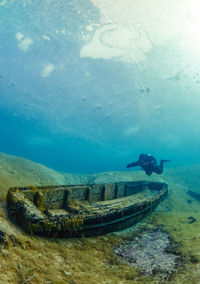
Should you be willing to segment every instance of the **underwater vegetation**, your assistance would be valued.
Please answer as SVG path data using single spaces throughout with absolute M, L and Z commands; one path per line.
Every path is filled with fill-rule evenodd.
M 174 283 L 179 284 L 198 283 L 200 259 L 200 241 L 199 236 L 200 226 L 199 201 L 187 194 L 188 188 L 197 189 L 198 168 L 190 166 L 180 168 L 166 169 L 165 173 L 159 178 L 160 182 L 167 182 L 169 187 L 168 197 L 160 203 L 156 209 L 142 221 L 133 227 L 117 233 L 107 234 L 99 237 L 58 239 L 52 239 L 27 235 L 8 219 L 4 196 L 0 205 L 0 237 L 1 282 L 8 283 L 30 282 L 35 283 L 75 283 L 79 284 L 90 283 L 149 283 Z M 30 176 L 30 166 L 35 174 L 42 166 L 26 160 L 26 170 L 19 166 L 24 164 L 24 159 L 3 155 L 4 169 L 0 169 L 0 173 L 2 193 L 7 192 L 9 186 L 18 185 L 18 180 L 22 175 L 26 184 L 33 184 L 43 186 L 48 183 L 52 184 L 51 178 L 55 178 L 55 172 L 46 167 L 42 177 L 37 181 L 38 175 Z M 90 175 L 67 176 L 69 182 L 75 180 L 80 183 L 90 181 L 98 183 L 100 181 L 105 182 L 121 180 L 141 180 L 145 177 L 141 171 L 136 172 L 113 172 Z M 164 257 L 172 264 L 168 267 L 155 266 L 159 263 L 156 254 L 162 255 L 159 250 L 163 250 Z M 139 256 L 143 255 L 146 260 L 146 266 L 150 273 L 146 274 L 144 265 L 136 267 L 128 263 L 131 259 L 139 263 L 145 263 Z M 139 253 L 131 255 L 124 253 L 126 248 L 130 246 Z M 115 251 L 119 249 L 120 254 L 128 257 L 128 261 L 124 261 Z M 191 181 L 185 173 L 189 172 L 195 178 Z M 189 223 L 187 219 L 192 216 L 197 221 Z M 9 179 L 12 171 L 17 172 L 12 180 Z M 34 192 L 38 186 L 28 186 Z M 149 260 L 145 253 L 151 254 L 155 252 Z M 158 179 L 153 176 L 147 178 L 151 181 Z M 74 211 L 81 204 L 73 204 Z M 153 258 L 155 267 L 150 265 Z M 171 276 L 167 275 L 171 266 Z M 5 169 L 9 163 L 9 172 Z M 66 174 L 57 173 L 59 177 Z M 1 178 L 4 174 L 4 182 Z

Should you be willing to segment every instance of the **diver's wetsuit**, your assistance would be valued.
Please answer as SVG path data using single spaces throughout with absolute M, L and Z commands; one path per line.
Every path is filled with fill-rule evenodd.
M 169 160 L 162 160 L 160 161 L 160 165 L 157 165 L 157 161 L 156 160 L 152 155 L 148 154 L 140 154 L 138 161 L 131 163 L 130 162 L 127 166 L 127 168 L 138 166 L 139 166 L 144 170 L 147 175 L 151 175 L 154 172 L 158 174 L 162 174 L 163 170 L 163 163 L 166 162 L 171 161 Z

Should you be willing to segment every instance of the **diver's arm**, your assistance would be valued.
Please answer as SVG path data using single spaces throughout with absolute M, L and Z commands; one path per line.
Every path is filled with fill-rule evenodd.
M 127 165 L 127 168 L 134 167 L 139 165 L 139 159 L 138 161 L 130 163 Z

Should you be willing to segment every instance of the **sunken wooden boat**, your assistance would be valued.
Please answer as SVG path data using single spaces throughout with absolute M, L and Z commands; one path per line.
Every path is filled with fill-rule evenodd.
M 7 207 L 10 216 L 15 219 L 24 230 L 31 234 L 55 237 L 69 237 L 98 235 L 127 228 L 143 218 L 167 195 L 168 189 L 167 183 L 143 181 L 134 181 L 130 182 L 122 182 L 106 184 L 78 185 L 56 186 L 34 187 L 34 186 L 14 188 L 10 188 L 7 195 Z

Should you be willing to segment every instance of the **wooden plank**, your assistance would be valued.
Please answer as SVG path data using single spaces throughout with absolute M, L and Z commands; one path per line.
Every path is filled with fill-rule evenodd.
M 200 194 L 191 190 L 189 190 L 188 189 L 187 194 L 193 197 L 199 201 L 200 201 Z

